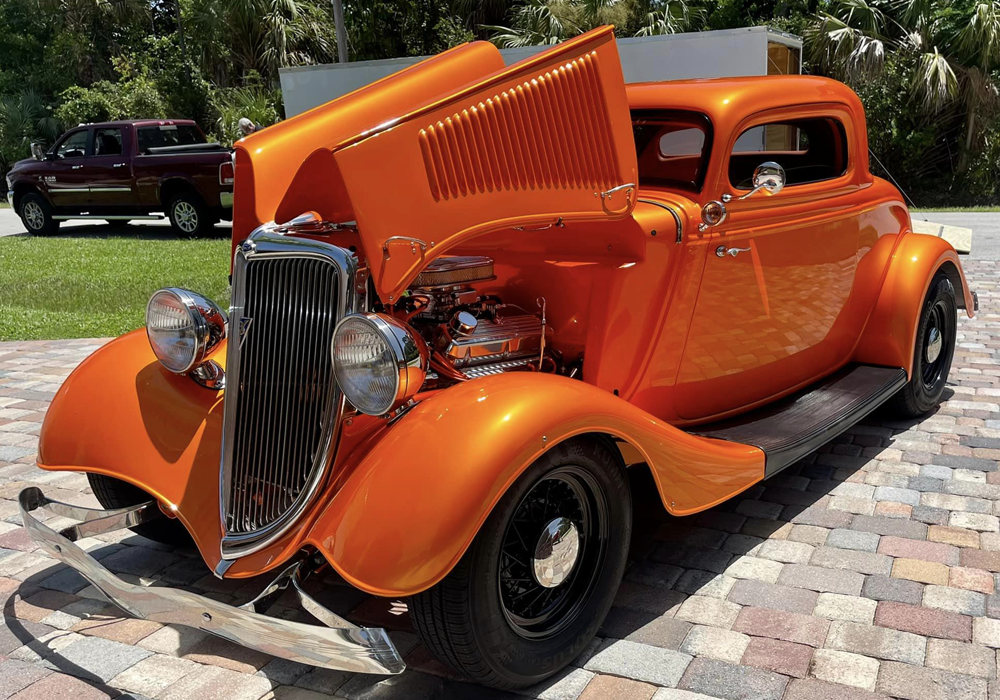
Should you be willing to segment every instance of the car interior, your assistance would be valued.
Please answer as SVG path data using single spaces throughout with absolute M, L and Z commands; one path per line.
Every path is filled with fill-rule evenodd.
M 784 168 L 786 176 L 786 187 L 837 178 L 844 174 L 848 164 L 847 140 L 843 125 L 837 119 L 822 117 L 775 123 L 752 127 L 743 132 L 737 140 L 730 158 L 728 172 L 731 185 L 736 189 L 749 190 L 753 188 L 752 179 L 755 168 L 765 161 L 775 161 Z

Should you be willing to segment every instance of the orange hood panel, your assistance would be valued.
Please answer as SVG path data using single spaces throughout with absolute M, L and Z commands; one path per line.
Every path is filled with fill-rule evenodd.
M 471 237 L 503 228 L 552 226 L 560 221 L 613 219 L 628 216 L 635 202 L 636 162 L 625 87 L 612 27 L 602 27 L 505 68 L 495 47 L 479 42 L 459 47 L 238 142 L 234 244 L 267 220 L 284 222 L 310 209 L 333 221 L 356 220 L 377 291 L 384 300 L 393 301 L 427 262 Z

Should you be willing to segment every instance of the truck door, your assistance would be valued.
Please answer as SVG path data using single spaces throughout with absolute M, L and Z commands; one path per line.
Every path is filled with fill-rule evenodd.
M 95 128 L 93 140 L 93 153 L 86 161 L 86 168 L 90 193 L 89 204 L 93 207 L 125 207 L 134 205 L 136 201 L 134 193 L 131 163 L 130 135 L 126 129 L 117 126 Z
M 43 177 L 46 188 L 53 205 L 59 208 L 78 208 L 86 205 L 89 198 L 89 189 L 84 166 L 90 146 L 90 128 L 82 127 L 67 133 L 54 149 L 55 157 Z

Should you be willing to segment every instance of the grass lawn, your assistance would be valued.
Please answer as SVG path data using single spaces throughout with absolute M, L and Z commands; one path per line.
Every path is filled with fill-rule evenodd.
M 229 307 L 229 239 L 195 240 L 155 240 L 126 237 L 91 238 L 65 237 L 17 237 L 0 238 L 0 340 L 56 339 L 116 336 L 144 325 L 145 306 L 152 291 L 167 286 L 190 288 L 214 300 L 224 309 Z
M 921 213 L 926 212 L 959 213 L 968 212 L 1000 212 L 1000 206 L 968 206 L 964 207 L 920 207 L 910 208 L 911 212 Z

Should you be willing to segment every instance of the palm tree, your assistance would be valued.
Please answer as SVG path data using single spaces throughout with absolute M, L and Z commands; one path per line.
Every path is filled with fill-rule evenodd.
M 632 3 L 621 0 L 528 0 L 514 9 L 511 27 L 495 25 L 481 27 L 491 33 L 490 41 L 501 48 L 514 48 L 526 46 L 555 44 L 604 24 L 624 25 L 627 20 Z
M 53 142 L 59 136 L 59 126 L 57 121 L 49 115 L 41 98 L 34 92 L 27 90 L 16 95 L 6 97 L 0 100 L 0 172 L 6 172 L 13 162 L 30 155 L 30 142 L 38 138 L 47 143 Z
M 946 110 L 961 109 L 965 116 L 964 151 L 959 158 L 959 170 L 966 168 L 968 155 L 983 124 L 981 118 L 996 109 L 998 101 L 997 85 L 989 75 L 1000 66 L 1000 0 L 966 5 L 936 3 L 929 0 L 836 0 L 827 12 L 821 13 L 806 35 L 808 53 L 811 60 L 827 73 L 853 84 L 881 76 L 888 52 L 898 52 L 914 59 L 916 67 L 910 78 L 910 93 L 918 109 L 928 114 L 939 114 Z

